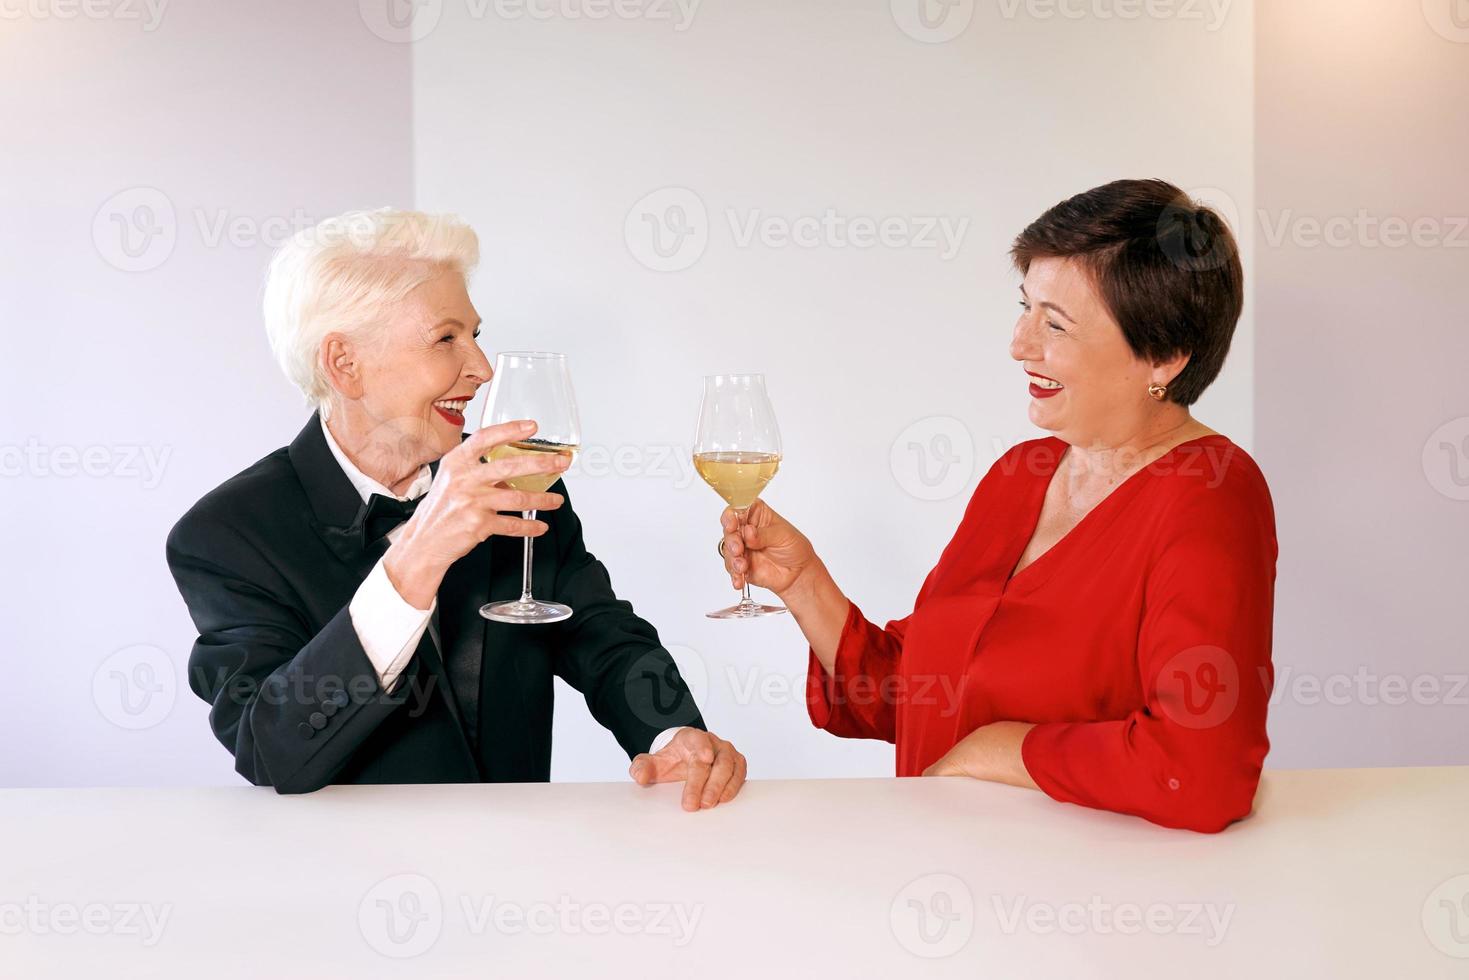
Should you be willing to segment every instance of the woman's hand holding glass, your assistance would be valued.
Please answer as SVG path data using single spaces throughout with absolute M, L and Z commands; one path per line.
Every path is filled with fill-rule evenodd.
M 757 500 L 746 512 L 743 527 L 733 507 L 725 510 L 721 517 L 723 537 L 720 543 L 726 571 L 734 588 L 743 588 L 747 583 L 774 591 L 793 615 L 819 661 L 828 672 L 833 672 L 836 653 L 851 604 L 832 578 L 807 537 L 763 501 Z
M 742 590 L 746 584 L 770 590 L 786 601 L 786 593 L 794 588 L 801 577 L 819 563 L 809 539 L 762 500 L 758 500 L 747 510 L 743 527 L 734 508 L 728 506 L 720 517 L 724 536 L 721 549 L 733 588 Z
M 506 486 L 506 481 L 538 474 L 560 474 L 569 464 L 569 460 L 545 455 L 498 458 L 482 463 L 499 446 L 529 438 L 537 431 L 535 422 L 520 420 L 479 430 L 441 458 L 434 481 L 423 500 L 383 560 L 390 579 L 404 599 L 418 609 L 428 609 L 449 566 L 493 534 L 530 538 L 545 533 L 547 523 L 501 513 L 554 510 L 565 500 L 560 494 L 527 492 Z

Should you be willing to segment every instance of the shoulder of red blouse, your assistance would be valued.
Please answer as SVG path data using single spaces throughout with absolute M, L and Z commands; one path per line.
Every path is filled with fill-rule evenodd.
M 1263 473 L 1254 459 L 1241 447 L 1224 436 L 1209 436 L 1175 448 L 1170 454 L 1152 464 L 1165 479 L 1155 481 L 1159 525 L 1165 536 L 1185 532 L 1195 536 L 1213 536 L 1225 541 L 1237 541 L 1240 534 L 1247 532 L 1275 540 L 1275 524 L 1272 498 Z

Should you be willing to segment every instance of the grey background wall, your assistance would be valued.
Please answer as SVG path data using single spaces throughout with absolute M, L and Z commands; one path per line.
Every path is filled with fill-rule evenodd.
M 700 692 L 709 724 L 738 742 L 762 777 L 891 774 L 891 746 L 835 739 L 811 727 L 804 705 L 805 642 L 789 617 L 739 625 L 702 617 L 731 597 L 714 550 L 721 501 L 688 471 L 701 374 L 742 370 L 765 371 L 782 427 L 787 459 L 764 497 L 810 535 L 848 594 L 877 622 L 906 614 L 984 470 L 1004 448 L 1030 436 L 1025 376 L 1006 351 L 1020 296 L 1005 253 L 1013 236 L 1050 204 L 1119 175 L 1165 175 L 1184 186 L 1227 188 L 1246 208 L 1252 161 L 1251 10 L 1238 4 L 1219 23 L 1176 18 L 1078 21 L 981 4 L 956 7 L 930 30 L 895 16 L 888 2 L 746 0 L 700 5 L 691 23 L 645 15 L 625 18 L 513 17 L 446 2 L 414 47 L 416 200 L 421 207 L 459 210 L 479 229 L 486 260 L 473 294 L 486 322 L 486 347 L 546 346 L 573 352 L 589 444 L 570 486 L 594 551 L 606 559 L 617 585 L 654 624 Z M 619 778 L 627 764 L 581 709 L 558 712 L 556 778 Z M 1200 407 L 1201 417 L 1249 445 L 1253 324 L 1247 316 L 1226 374 Z M 862 247 L 851 238 L 858 221 L 891 222 L 893 244 Z
M 1469 762 L 1469 646 L 1463 626 L 1469 579 L 1469 188 L 1463 162 L 1469 158 L 1469 23 L 1462 4 L 1305 1 L 1258 6 L 1256 58 L 1256 289 L 1258 322 L 1255 406 L 1257 452 L 1276 501 L 1280 546 L 1272 764 L 1279 766 L 1441 764 Z
M 1463 509 L 1452 469 L 1424 469 L 1435 427 L 1464 417 L 1461 251 L 1262 247 L 1262 213 L 1464 215 L 1450 129 L 1469 47 L 1447 38 L 1412 4 L 1389 15 L 1363 3 L 1264 10 L 1237 1 L 1125 19 L 1105 5 L 955 4 L 860 2 L 623 4 L 627 16 L 569 16 L 576 6 L 435 0 L 413 9 L 367 1 L 354 5 L 189 3 L 136 18 L 35 16 L 0 21 L 0 122 L 25 138 L 2 143 L 4 498 L 25 519 L 0 523 L 6 554 L 0 646 L 13 681 L 0 696 L 0 785 L 170 784 L 237 781 L 183 675 L 193 631 L 161 558 L 166 528 L 203 492 L 293 436 L 306 412 L 269 357 L 257 313 L 260 278 L 273 245 L 294 228 L 348 208 L 393 204 L 459 211 L 480 231 L 484 259 L 471 293 L 484 318 L 486 351 L 536 345 L 571 352 L 589 443 L 571 480 L 572 495 L 617 586 L 655 624 L 701 695 L 709 721 L 748 752 L 755 777 L 889 774 L 890 747 L 830 738 L 808 726 L 800 689 L 805 652 L 793 622 L 713 623 L 701 615 L 730 597 L 712 550 L 719 502 L 686 462 L 702 373 L 765 370 L 786 436 L 787 462 L 767 497 L 810 533 L 861 607 L 875 620 L 905 614 L 983 470 L 1005 447 L 1030 436 L 1020 371 L 1005 355 L 1017 282 L 1004 256 L 1013 233 L 1057 199 L 1117 176 L 1162 175 L 1227 208 L 1243 240 L 1252 292 L 1228 367 L 1197 413 L 1257 454 L 1276 493 L 1282 549 L 1276 660 L 1296 677 L 1357 669 L 1434 675 L 1447 687 L 1465 667 L 1446 604 L 1463 578 Z M 1273 712 L 1274 766 L 1465 762 L 1463 705 L 1319 705 L 1290 687 Z M 565 689 L 557 713 L 556 779 L 621 779 L 626 761 Z M 1320 52 L 1322 23 L 1341 33 L 1338 56 Z M 1330 180 L 1315 157 L 1333 150 Z
M 258 312 L 262 272 L 272 250 L 292 229 L 355 206 L 412 199 L 411 88 L 409 53 L 366 32 L 354 5 L 270 3 L 178 3 L 154 20 L 143 5 L 113 5 L 115 16 L 66 18 L 42 4 L 46 16 L 0 20 L 0 203 L 4 349 L 0 357 L 5 508 L 0 637 L 7 679 L 0 700 L 0 785 L 236 783 L 230 759 L 208 730 L 206 705 L 188 690 L 184 669 L 193 630 L 162 557 L 167 529 L 203 492 L 290 439 L 303 422 L 303 409 L 270 358 Z

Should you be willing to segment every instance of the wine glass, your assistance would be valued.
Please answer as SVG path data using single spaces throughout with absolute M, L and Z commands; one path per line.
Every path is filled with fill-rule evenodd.
M 534 437 L 495 446 L 489 455 L 493 458 L 555 453 L 573 459 L 580 443 L 580 423 L 565 354 L 544 352 L 505 352 L 498 355 L 480 427 L 529 418 L 538 424 Z M 554 623 L 571 617 L 573 610 L 564 604 L 534 599 L 532 592 L 532 564 L 533 538 L 525 537 L 523 549 L 523 589 L 520 599 L 486 603 L 478 612 L 488 620 L 514 624 Z M 545 492 L 559 477 L 559 473 L 537 473 L 508 478 L 504 483 L 514 489 L 535 493 Z M 525 519 L 534 520 L 535 510 L 522 512 Z
M 735 510 L 741 531 L 749 508 L 776 473 L 781 460 L 781 443 L 775 415 L 761 374 L 706 376 L 692 459 L 697 473 Z M 787 612 L 784 606 L 760 604 L 752 600 L 747 576 L 739 604 L 706 614 L 715 619 L 747 619 Z

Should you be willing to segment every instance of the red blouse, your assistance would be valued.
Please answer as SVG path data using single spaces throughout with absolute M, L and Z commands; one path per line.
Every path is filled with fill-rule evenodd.
M 831 675 L 810 655 L 806 696 L 812 722 L 835 735 L 895 742 L 898 776 L 917 776 L 972 731 L 1000 719 L 1037 723 L 1022 742 L 1022 761 L 1040 788 L 1054 799 L 1141 816 L 1163 825 L 1213 832 L 1248 814 L 1268 747 L 1265 713 L 1273 680 L 1271 657 L 1272 606 L 1277 553 L 1272 502 L 1264 478 L 1251 457 L 1224 436 L 1210 435 L 1181 444 L 1116 487 L 1058 542 L 1013 577 L 1008 577 L 1037 527 L 1045 492 L 1067 444 L 1053 437 L 1023 442 L 996 461 L 977 487 L 956 533 L 922 586 L 911 615 L 878 628 L 850 606 Z

